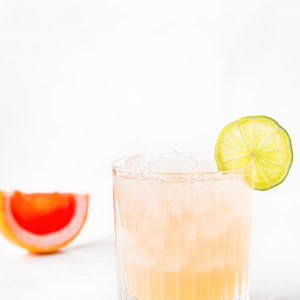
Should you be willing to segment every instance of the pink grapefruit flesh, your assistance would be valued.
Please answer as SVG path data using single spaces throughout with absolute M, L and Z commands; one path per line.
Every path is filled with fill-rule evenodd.
M 41 253 L 47 253 L 55 251 L 72 241 L 80 232 L 86 220 L 88 207 L 89 197 L 83 194 L 59 193 L 39 193 L 27 194 L 16 191 L 12 193 L 0 192 L 0 230 L 9 240 L 22 247 L 27 249 L 32 252 Z
M 19 225 L 30 232 L 41 235 L 55 232 L 65 227 L 70 221 L 74 215 L 76 202 L 74 196 L 71 194 L 61 194 L 55 193 L 47 195 L 48 194 L 23 194 L 19 192 L 15 192 L 12 196 L 11 201 L 11 209 L 13 216 Z

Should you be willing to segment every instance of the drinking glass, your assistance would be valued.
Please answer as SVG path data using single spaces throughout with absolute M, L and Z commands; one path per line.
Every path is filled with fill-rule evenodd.
M 212 162 L 196 155 L 157 154 L 136 156 L 121 159 L 113 163 L 115 230 L 115 235 L 119 300 L 248 300 L 248 269 L 251 227 L 252 205 L 252 194 L 251 183 L 253 179 L 252 167 L 223 172 L 215 170 Z

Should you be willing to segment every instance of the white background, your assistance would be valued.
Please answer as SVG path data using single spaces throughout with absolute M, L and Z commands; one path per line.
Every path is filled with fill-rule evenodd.
M 255 192 L 253 239 L 253 277 L 259 282 L 273 281 L 273 285 L 263 284 L 266 290 L 276 286 L 300 296 L 300 245 L 299 241 L 300 213 L 299 183 L 300 169 L 298 158 L 300 119 L 299 115 L 300 85 L 300 2 L 296 0 L 229 0 L 225 1 L 117 0 L 104 1 L 86 0 L 24 0 L 0 1 L 0 189 L 20 189 L 26 191 L 85 191 L 91 194 L 91 208 L 87 224 L 77 242 L 96 241 L 113 234 L 111 162 L 118 157 L 141 153 L 171 151 L 212 152 L 219 132 L 228 123 L 246 115 L 267 115 L 277 120 L 290 134 L 294 149 L 294 163 L 287 179 L 281 186 L 266 192 Z M 0 240 L 0 251 L 9 252 L 11 246 Z M 264 265 L 269 275 L 258 269 Z

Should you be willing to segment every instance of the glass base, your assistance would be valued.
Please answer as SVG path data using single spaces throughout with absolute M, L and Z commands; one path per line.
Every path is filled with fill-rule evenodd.
M 198 299 L 196 298 L 192 300 L 249 300 L 249 293 L 247 293 L 243 295 L 239 295 L 232 297 L 228 297 L 216 299 L 215 297 L 213 298 L 210 297 L 205 299 Z M 127 293 L 123 293 L 120 297 L 120 300 L 145 300 L 143 299 L 139 299 L 138 297 L 130 297 Z M 177 299 L 150 299 L 152 300 L 175 300 Z M 149 299 L 145 299 L 146 300 L 151 300 Z

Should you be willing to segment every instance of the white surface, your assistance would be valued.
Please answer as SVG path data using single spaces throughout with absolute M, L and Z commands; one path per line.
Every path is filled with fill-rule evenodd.
M 59 300 L 69 299 L 76 300 L 86 299 L 90 300 L 107 299 L 117 299 L 115 263 L 113 238 L 109 237 L 101 240 L 68 247 L 63 252 L 47 256 L 37 256 L 22 253 L 12 248 L 5 255 L 0 257 L 1 269 L 0 277 L 1 299 L 10 300 L 16 299 L 31 300 L 50 300 L 54 299 Z M 294 266 L 293 280 L 286 280 L 287 270 L 278 266 L 274 267 L 274 263 L 256 263 L 252 266 L 251 281 L 250 300 L 300 300 L 299 282 L 296 281 L 296 275 L 298 281 L 300 265 L 299 262 Z M 291 268 L 289 268 L 289 274 L 291 274 Z
M 296 0 L 239 0 L 185 1 L 155 0 L 151 1 L 41 0 L 14 0 L 0 2 L 0 189 L 19 189 L 27 191 L 63 190 L 68 191 L 88 191 L 91 195 L 91 207 L 87 224 L 77 243 L 100 240 L 113 232 L 111 161 L 119 157 L 139 153 L 173 151 L 212 152 L 219 132 L 228 123 L 245 115 L 262 114 L 272 116 L 287 129 L 293 141 L 295 158 L 290 174 L 285 183 L 271 191 L 255 194 L 253 261 L 269 269 L 270 275 L 254 268 L 254 276 L 261 283 L 274 277 L 276 284 L 260 286 L 269 294 L 269 289 L 281 288 L 299 293 L 300 287 L 299 262 L 300 244 L 299 239 L 300 217 L 299 185 L 300 167 L 298 157 L 299 147 L 300 51 L 300 2 Z M 25 256 L 1 240 L 0 245 L 0 267 L 1 289 L 10 294 L 10 299 L 19 299 L 20 295 L 46 297 L 58 292 L 54 280 L 57 274 L 70 274 L 56 283 L 67 293 L 73 289 L 76 300 L 78 289 L 90 293 L 89 284 L 93 285 L 93 297 L 99 299 L 108 287 L 99 269 L 111 270 L 101 258 L 101 246 L 80 249 L 60 256 L 34 258 Z M 78 268 L 85 279 L 74 285 L 76 273 L 73 268 Z M 42 281 L 50 276 L 49 285 Z M 32 281 L 32 289 L 26 284 Z
M 1 299 L 10 300 L 20 299 L 29 300 L 53 300 L 51 299 L 63 300 L 67 299 L 74 300 L 89 299 L 87 300 L 106 299 L 116 299 L 115 276 L 113 243 L 113 239 L 103 239 L 103 240 L 77 245 L 67 248 L 62 252 L 56 254 L 45 256 L 37 256 L 18 251 L 12 248 L 5 255 L 5 259 L 2 255 L 0 259 L 1 266 L 0 281 Z

